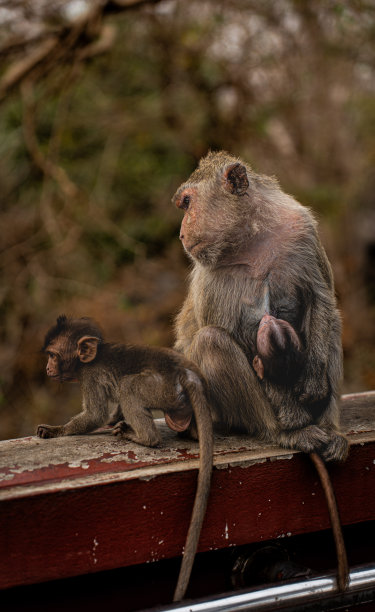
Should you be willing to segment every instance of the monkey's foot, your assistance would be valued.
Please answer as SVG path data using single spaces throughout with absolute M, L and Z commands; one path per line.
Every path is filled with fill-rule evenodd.
M 348 454 L 348 449 L 349 447 L 348 442 L 344 436 L 335 433 L 331 437 L 327 445 L 321 449 L 319 453 L 325 462 L 329 462 L 332 461 L 336 462 L 340 462 L 345 460 Z
M 321 455 L 323 448 L 327 447 L 330 441 L 330 437 L 327 432 L 315 425 L 312 425 L 296 430 L 285 430 L 280 433 L 279 443 L 284 447 L 299 450 L 306 453 L 316 452 Z
M 158 447 L 161 443 L 161 439 L 158 434 L 148 434 L 140 436 L 134 433 L 127 433 L 125 436 L 127 439 L 143 446 L 150 447 Z
M 195 423 L 191 423 L 187 430 L 177 432 L 179 437 L 183 439 L 191 439 L 197 441 L 198 439 L 198 433 L 197 428 Z
M 36 435 L 41 438 L 52 438 L 57 437 L 63 434 L 61 434 L 62 428 L 61 426 L 53 426 L 42 424 L 38 426 L 37 430 Z
M 118 435 L 122 436 L 131 431 L 131 429 L 129 425 L 124 421 L 126 420 L 121 420 L 113 427 L 112 432 L 113 435 Z
M 280 435 L 280 441 L 281 445 L 287 448 L 293 448 L 309 454 L 315 452 L 322 457 L 325 462 L 336 461 L 344 461 L 348 453 L 348 443 L 345 437 L 334 432 L 322 429 L 315 425 L 312 425 L 298 430 L 290 431 L 282 431 Z
M 137 435 L 134 431 L 132 427 L 127 424 L 125 420 L 122 420 L 113 428 L 112 433 L 126 439 L 134 442 L 141 445 L 149 447 L 155 447 L 159 445 L 161 441 L 159 434 L 155 431 L 147 431 L 142 433 L 142 435 Z

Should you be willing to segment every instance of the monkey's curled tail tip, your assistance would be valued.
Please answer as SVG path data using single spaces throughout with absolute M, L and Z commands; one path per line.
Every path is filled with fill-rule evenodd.
M 337 560 L 337 582 L 339 591 L 343 591 L 347 588 L 349 580 L 349 569 L 346 550 L 341 525 L 337 504 L 331 480 L 323 460 L 317 453 L 313 452 L 310 457 L 315 466 L 319 476 L 326 499 L 334 538 L 336 548 Z

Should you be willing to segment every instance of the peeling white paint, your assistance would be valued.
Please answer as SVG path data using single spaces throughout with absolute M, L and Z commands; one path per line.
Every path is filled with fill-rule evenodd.
M 99 544 L 97 539 L 94 536 L 92 552 L 93 560 L 94 564 L 97 564 L 98 560 L 96 556 L 96 550 Z
M 229 463 L 223 463 L 221 464 L 216 466 L 216 469 L 220 470 L 227 469 L 228 469 L 229 465 Z
M 231 474 L 230 468 L 240 467 L 245 469 L 253 465 L 262 464 L 267 461 L 267 457 L 261 457 L 257 458 L 251 459 L 227 462 L 221 463 L 215 463 L 215 469 L 228 469 Z
M 227 541 L 229 538 L 229 529 L 228 524 L 226 521 L 224 532 L 224 536 Z
M 87 469 L 90 467 L 88 462 L 83 461 L 73 461 L 75 462 L 70 462 L 68 465 L 68 467 L 73 468 L 78 468 Z
M 270 461 L 272 462 L 274 461 L 285 460 L 289 460 L 293 458 L 294 454 L 290 454 L 286 455 L 279 455 L 270 457 Z
M 101 459 L 101 463 L 111 464 L 114 463 L 123 461 L 124 462 L 131 463 L 135 463 L 138 461 L 134 459 L 129 459 L 128 454 L 123 453 L 119 453 L 115 455 L 110 454 L 113 456 Z
M 143 462 L 148 463 L 153 460 L 164 461 L 167 453 L 169 459 L 181 459 L 181 441 L 165 426 L 161 433 L 167 442 L 159 449 L 152 449 L 138 445 L 129 441 L 120 441 L 107 433 L 101 433 L 90 435 L 69 436 L 60 438 L 44 439 L 33 437 L 2 441 L 0 446 L 0 479 L 10 480 L 12 476 L 1 471 L 2 465 L 13 474 L 29 472 L 55 465 L 68 465 L 72 470 L 80 467 L 86 470 L 89 466 L 89 462 L 96 459 L 104 463 L 123 461 L 127 463 Z M 198 447 L 196 442 L 186 440 L 186 449 Z
M 13 479 L 15 475 L 14 473 L 8 474 L 4 473 L 0 473 L 0 482 L 4 481 L 8 481 Z

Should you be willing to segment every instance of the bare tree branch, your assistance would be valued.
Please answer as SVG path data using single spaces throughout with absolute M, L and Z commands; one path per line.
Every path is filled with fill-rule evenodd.
M 23 125 L 25 141 L 28 150 L 36 166 L 46 175 L 54 179 L 58 184 L 65 197 L 72 198 L 77 196 L 79 191 L 75 184 L 71 181 L 63 168 L 53 163 L 52 160 L 44 156 L 40 148 L 36 137 L 35 122 L 35 116 L 33 100 L 33 89 L 31 81 L 25 81 L 22 85 L 21 89 L 24 105 L 24 118 Z
M 12 64 L 5 73 L 0 82 L 0 102 L 4 99 L 9 91 L 19 83 L 21 82 L 23 78 L 27 77 L 32 70 L 46 58 L 59 43 L 59 39 L 56 37 L 52 37 L 45 40 L 26 57 Z
M 84 61 L 110 50 L 115 39 L 115 26 L 102 23 L 104 18 L 111 14 L 133 9 L 138 9 L 148 4 L 157 4 L 162 0 L 103 0 L 94 3 L 84 15 L 72 21 L 63 16 L 62 10 L 68 4 L 58 2 L 35 8 L 27 2 L 21 2 L 14 5 L 9 2 L 9 11 L 14 11 L 14 19 L 21 16 L 26 23 L 30 16 L 30 10 L 33 18 L 37 25 L 33 33 L 28 33 L 26 27 L 24 32 L 16 34 L 12 33 L 0 46 L 0 54 L 3 62 L 13 56 L 15 52 L 27 54 L 16 60 L 6 69 L 0 81 L 0 103 L 4 101 L 8 94 L 38 68 L 37 81 L 56 68 L 57 63 L 64 63 L 77 60 Z M 55 15 L 55 21 L 51 26 L 51 20 Z

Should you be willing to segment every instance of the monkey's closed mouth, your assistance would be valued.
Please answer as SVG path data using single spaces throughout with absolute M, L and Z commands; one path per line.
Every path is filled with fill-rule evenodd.
M 195 243 L 191 246 L 188 246 L 187 249 L 189 253 L 190 253 L 203 242 L 201 240 Z
M 63 383 L 65 382 L 69 382 L 73 383 L 74 382 L 79 382 L 77 378 L 65 377 L 66 376 L 56 375 L 54 376 L 50 376 L 51 379 L 57 382 Z

